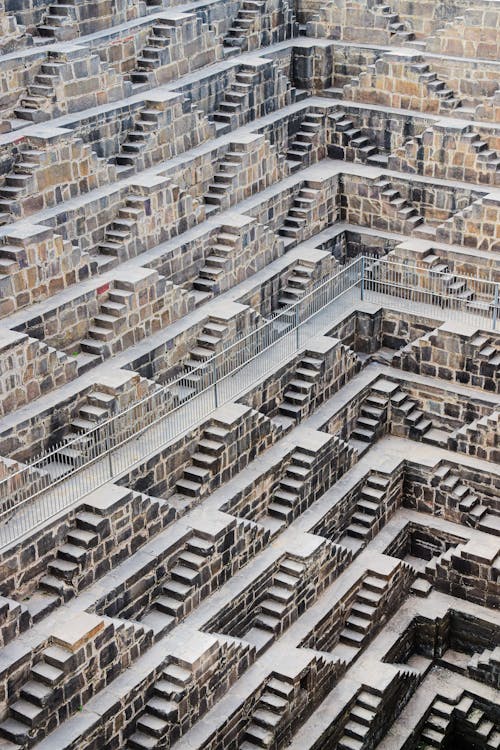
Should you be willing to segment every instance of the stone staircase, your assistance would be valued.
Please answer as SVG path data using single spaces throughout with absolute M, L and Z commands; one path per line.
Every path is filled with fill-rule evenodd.
M 266 4 L 265 0 L 243 0 L 236 16 L 232 24 L 223 40 L 223 44 L 226 54 L 236 54 L 239 52 L 248 51 L 249 47 L 249 38 L 253 31 L 258 26 L 260 17 L 265 11 Z
M 404 423 L 409 429 L 409 438 L 441 447 L 448 448 L 448 443 L 449 433 L 442 429 L 434 427 L 432 422 L 421 410 L 418 402 L 398 387 L 391 395 L 391 399 L 392 409 L 402 414 Z
M 370 689 L 363 689 L 357 696 L 344 727 L 344 733 L 340 738 L 337 746 L 339 750 L 362 750 L 365 746 L 365 741 L 379 709 L 382 703 L 382 696 L 374 692 Z
M 134 293 L 126 282 L 115 280 L 109 291 L 107 298 L 100 306 L 99 313 L 92 321 L 87 331 L 87 338 L 80 341 L 80 354 L 77 359 L 80 373 L 84 372 L 99 362 L 110 357 L 113 352 L 113 342 L 117 341 L 126 324 L 127 316 L 134 299 Z
M 207 210 L 207 214 L 216 210 L 229 207 L 231 203 L 231 198 L 233 191 L 233 187 L 236 183 L 242 167 L 244 154 L 235 150 L 230 147 L 223 157 L 217 164 L 213 177 L 213 182 L 209 184 L 207 192 L 203 195 Z
M 40 588 L 45 592 L 56 595 L 64 601 L 68 600 L 75 594 L 75 578 L 80 575 L 88 563 L 91 550 L 99 544 L 103 535 L 109 533 L 109 523 L 106 517 L 93 511 L 81 510 L 75 516 L 75 526 L 68 533 L 65 543 L 58 548 L 55 557 L 47 566 L 47 574 L 40 579 Z
M 435 252 L 431 250 L 423 257 L 422 262 L 429 272 L 430 276 L 433 278 L 439 277 L 446 291 L 446 293 L 459 299 L 470 303 L 474 297 L 474 292 L 468 288 L 466 280 L 462 277 L 457 277 Z
M 453 719 L 453 714 L 455 710 L 455 704 L 451 702 L 447 698 L 441 697 L 432 704 L 432 705 L 421 732 L 419 746 L 423 748 L 442 748 L 446 746 L 452 733 Z
M 458 143 L 463 143 L 464 159 L 464 169 L 463 173 L 456 171 L 457 180 L 461 177 L 464 182 L 468 177 L 474 182 L 474 174 L 481 175 L 480 179 L 481 183 L 500 184 L 500 156 L 498 152 L 489 146 L 488 142 L 474 130 L 473 125 L 465 125 L 454 128 Z M 389 168 L 401 171 L 401 166 L 410 167 L 410 171 L 437 177 L 445 176 L 436 171 L 433 173 L 426 171 L 427 166 L 440 157 L 438 147 L 445 145 L 445 141 L 448 131 L 441 127 L 427 127 L 422 133 L 406 140 L 402 146 L 395 150 L 389 159 Z M 439 140 L 435 142 L 437 135 Z
M 424 222 L 424 218 L 420 216 L 416 208 L 409 203 L 406 199 L 402 197 L 399 191 L 393 187 L 392 183 L 386 177 L 378 179 L 375 183 L 375 187 L 378 193 L 383 209 L 389 210 L 389 216 L 392 216 L 400 222 L 401 232 L 411 234 L 413 230 Z
M 221 457 L 226 448 L 226 441 L 229 431 L 215 425 L 204 430 L 202 438 L 198 443 L 196 452 L 192 455 L 190 464 L 184 469 L 182 478 L 176 482 L 176 493 L 194 499 L 201 499 L 208 491 L 210 481 L 219 470 Z
M 449 747 L 455 737 L 466 737 L 479 741 L 478 746 L 493 750 L 497 750 L 500 745 L 500 732 L 494 722 L 489 719 L 485 711 L 477 706 L 473 698 L 463 693 L 461 697 L 455 700 L 440 695 L 433 703 L 419 737 L 419 748 L 426 750 Z
M 278 230 L 278 234 L 284 238 L 285 245 L 295 244 L 302 239 L 304 229 L 308 226 L 309 217 L 321 193 L 319 189 L 311 187 L 306 181 L 304 186 L 300 188 L 299 192 L 293 201 L 292 207 L 289 210 L 282 227 Z
M 30 148 L 24 148 L 21 144 L 19 158 L 14 165 L 13 169 L 5 177 L 0 188 L 0 213 L 12 214 L 16 212 L 17 204 L 20 198 L 25 196 L 34 191 L 34 176 L 37 170 L 43 166 L 47 158 L 47 153 L 42 150 L 37 150 Z M 1 223 L 7 223 L 6 219 Z
M 497 722 L 492 721 L 484 709 L 474 703 L 472 704 L 466 713 L 464 710 L 466 705 L 465 700 L 462 709 L 457 707 L 457 711 L 461 711 L 466 714 L 460 719 L 467 730 L 468 735 L 473 734 L 476 741 L 476 746 L 484 747 L 493 750 L 497 750 L 500 746 L 500 728 Z
M 128 738 L 125 746 L 126 750 L 150 750 L 154 748 L 166 747 L 166 741 L 171 730 L 180 720 L 181 702 L 186 702 L 188 693 L 193 686 L 194 676 L 192 672 L 179 664 L 172 662 L 163 669 L 161 678 L 154 683 L 151 697 L 146 704 L 143 712 L 138 719 L 135 726 L 136 731 Z
M 121 262 L 127 259 L 127 244 L 137 230 L 139 221 L 145 216 L 145 205 L 148 199 L 143 196 L 137 195 L 131 195 L 126 198 L 124 206 L 119 209 L 116 217 L 105 230 L 104 240 L 97 245 L 98 257 L 101 256 L 100 270 L 108 270 L 119 262 Z
M 279 726 L 291 704 L 295 690 L 293 683 L 282 676 L 274 676 L 267 684 L 251 714 L 248 726 L 245 730 L 242 744 L 239 745 L 240 750 L 258 750 L 272 746 Z
M 321 359 L 311 356 L 306 353 L 300 360 L 294 372 L 294 377 L 288 384 L 287 389 L 284 393 L 283 401 L 279 407 L 280 414 L 298 421 L 304 418 L 309 412 L 309 406 L 313 397 L 315 386 L 319 381 L 324 367 L 324 363 Z
M 48 11 L 44 13 L 42 23 L 37 26 L 37 31 L 40 36 L 46 38 L 47 41 L 65 41 L 73 39 L 79 35 L 79 26 L 76 15 L 75 0 L 54 0 L 53 4 L 48 6 Z
M 370 8 L 378 17 L 383 19 L 389 32 L 394 41 L 403 45 L 406 43 L 415 39 L 414 33 L 406 28 L 405 23 L 401 21 L 399 15 L 392 10 L 391 6 L 387 5 L 384 0 L 375 0 L 375 2 L 370 4 Z
M 351 161 L 358 161 L 369 165 L 387 168 L 388 162 L 388 154 L 380 151 L 377 145 L 357 127 L 350 114 L 343 109 L 328 116 L 331 124 L 331 147 L 329 147 L 329 155 L 333 158 L 339 158 Z
M 303 573 L 306 568 L 305 564 L 290 557 L 286 557 L 279 563 L 278 572 L 272 575 L 271 585 L 265 592 L 263 600 L 256 605 L 253 620 L 253 625 L 243 638 L 251 642 L 263 632 L 264 637 L 278 636 L 283 626 L 283 622 L 292 604 Z
M 369 640 L 389 589 L 389 579 L 377 572 L 368 571 L 368 575 L 363 579 L 362 584 L 357 592 L 344 627 L 339 636 L 340 643 L 358 649 L 363 648 Z
M 287 525 L 293 520 L 300 508 L 300 504 L 305 495 L 306 483 L 311 476 L 316 456 L 315 452 L 304 447 L 294 451 L 286 468 L 284 475 L 280 480 L 277 487 L 273 492 L 267 509 L 270 516 Z M 265 519 L 260 519 L 260 523 L 265 523 Z
M 465 543 L 458 543 L 450 546 L 440 554 L 433 557 L 425 564 L 425 576 L 430 583 L 434 584 L 440 569 L 449 568 L 453 566 L 453 558 L 460 558 L 462 550 L 466 547 Z
M 481 363 L 485 363 L 491 366 L 497 375 L 500 367 L 500 349 L 491 337 L 480 334 L 471 340 L 470 345 L 474 352 L 473 357 L 478 359 Z
M 442 81 L 438 78 L 437 74 L 432 71 L 430 65 L 424 62 L 413 62 L 408 65 L 408 73 L 410 80 L 413 79 L 424 85 L 430 97 L 438 97 L 440 104 L 440 109 L 448 111 L 462 107 L 462 102 L 450 88 Z
M 38 123 L 50 119 L 51 115 L 51 105 L 55 98 L 55 88 L 62 76 L 67 65 L 65 61 L 56 59 L 57 52 L 53 55 L 49 52 L 46 62 L 42 63 L 40 70 L 35 76 L 32 84 L 28 84 L 27 89 L 27 94 L 21 96 L 19 103 L 14 109 L 14 117 L 20 120 L 27 120 L 33 123 Z
M 390 479 L 383 475 L 377 472 L 372 472 L 363 485 L 358 499 L 349 525 L 346 529 L 340 542 L 341 544 L 347 541 L 344 537 L 350 537 L 351 539 L 358 540 L 357 544 L 362 543 L 367 543 L 373 536 L 379 521 L 385 509 L 385 501 L 387 500 L 390 489 Z
M 133 125 L 127 132 L 124 140 L 121 145 L 119 154 L 115 157 L 115 162 L 117 166 L 117 175 L 122 176 L 136 172 L 138 157 L 147 149 L 149 144 L 155 140 L 155 136 L 158 131 L 160 114 L 159 110 L 155 109 L 153 102 L 146 102 L 144 108 L 141 108 L 135 117 Z
M 349 439 L 349 443 L 357 448 L 359 454 L 362 455 L 381 435 L 384 429 L 387 419 L 389 403 L 389 397 L 387 393 L 379 389 L 375 386 L 370 391 L 366 397 L 362 402 L 359 409 L 359 415 L 355 423 Z
M 286 158 L 290 173 L 293 173 L 302 167 L 307 166 L 310 162 L 310 153 L 313 147 L 314 140 L 320 135 L 323 123 L 324 115 L 320 113 L 308 112 L 300 124 L 300 130 L 296 132 L 289 143 L 286 154 Z
M 192 607 L 192 597 L 195 592 L 202 584 L 205 579 L 210 577 L 210 566 L 214 551 L 214 542 L 195 534 L 189 538 L 176 560 L 174 565 L 169 571 L 167 579 L 162 588 L 162 594 L 154 600 L 146 614 L 141 618 L 141 622 L 151 627 L 157 632 L 163 633 L 186 615 Z
M 467 672 L 473 679 L 477 679 L 481 682 L 491 685 L 497 689 L 500 689 L 500 646 L 493 646 L 488 649 L 484 649 L 482 652 L 474 653 L 467 665 Z
M 68 466 L 77 465 L 85 460 L 92 440 L 88 433 L 96 428 L 96 426 L 112 417 L 114 413 L 123 407 L 119 392 L 112 388 L 102 389 L 98 386 L 87 394 L 86 403 L 79 409 L 78 416 L 69 423 L 69 431 L 63 438 L 63 442 L 67 447 L 60 448 L 57 452 L 58 459 L 67 462 Z M 140 376 L 135 393 L 140 393 L 140 399 L 142 400 L 154 394 L 161 387 L 155 382 Z
M 214 244 L 210 248 L 204 264 L 199 271 L 197 276 L 193 283 L 193 289 L 198 293 L 197 298 L 198 304 L 220 292 L 220 281 L 224 276 L 225 272 L 229 269 L 231 256 L 235 255 L 235 250 L 240 236 L 238 232 L 229 226 L 223 226 L 221 231 L 216 235 Z
M 151 29 L 145 45 L 136 60 L 135 68 L 129 74 L 131 82 L 135 86 L 142 86 L 150 82 L 150 73 L 154 70 L 170 62 L 169 48 L 171 43 L 172 33 L 172 28 L 171 24 L 168 20 L 159 18 L 154 23 Z
M 490 511 L 487 505 L 483 503 L 482 499 L 472 487 L 462 479 L 460 475 L 447 464 L 443 464 L 434 472 L 433 481 L 444 493 L 449 494 L 456 503 L 459 509 L 464 515 L 464 521 L 469 525 L 487 533 L 500 536 L 500 514 Z
M 456 450 L 460 453 L 467 453 L 473 455 L 481 455 L 482 458 L 487 458 L 488 454 L 488 449 L 491 448 L 492 460 L 497 462 L 495 451 L 498 446 L 500 431 L 500 408 L 469 423 L 464 424 L 454 431 L 453 436 L 456 446 Z
M 304 257 L 293 266 L 291 274 L 287 277 L 285 286 L 280 289 L 278 300 L 279 307 L 284 309 L 300 301 L 305 294 L 312 290 L 313 280 L 313 275 L 316 265 L 314 261 L 309 261 Z
M 46 722 L 54 703 L 58 702 L 63 680 L 70 675 L 73 663 L 73 652 L 55 645 L 47 648 L 40 654 L 40 659 L 32 666 L 29 679 L 21 685 L 19 692 L 19 698 L 8 706 L 8 718 L 0 723 L 0 737 L 14 744 L 10 748 L 20 748 L 31 745 L 39 725 Z M 4 747 L 9 748 L 6 741 Z
M 183 367 L 182 378 L 182 386 L 173 386 L 171 391 L 173 395 L 182 400 L 200 390 L 208 383 L 212 375 L 212 365 L 207 366 L 204 364 L 223 348 L 224 341 L 227 337 L 229 327 L 216 318 L 209 318 L 203 325 L 201 334 L 197 338 L 196 346 L 190 350 L 187 356 L 182 362 Z
M 228 132 L 241 124 L 239 116 L 243 114 L 245 109 L 248 105 L 250 95 L 258 79 L 258 74 L 256 70 L 249 65 L 243 65 L 238 71 L 235 76 L 235 80 L 226 91 L 218 108 L 209 119 L 213 119 L 216 125 L 216 131 L 218 135 Z

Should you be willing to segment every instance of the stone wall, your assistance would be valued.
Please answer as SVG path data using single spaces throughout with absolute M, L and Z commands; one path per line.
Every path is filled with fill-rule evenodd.
M 17 144 L 18 155 L 9 173 L 5 175 L 0 186 L 0 209 L 10 212 L 12 220 L 19 219 L 100 187 L 112 183 L 116 178 L 116 172 L 113 166 L 95 155 L 90 146 L 83 143 L 82 139 L 75 139 L 70 131 L 60 128 L 53 128 L 41 137 L 31 136 L 24 138 Z
M 407 141 L 389 156 L 388 167 L 393 170 L 421 174 L 435 178 L 473 182 L 492 185 L 500 185 L 500 176 L 496 168 L 497 152 L 488 147 L 487 140 L 483 151 L 478 150 L 479 144 L 485 143 L 471 125 L 443 123 L 435 123 L 421 134 Z
M 41 225 L 24 225 L 5 230 L 0 247 L 0 258 L 3 263 L 4 272 L 0 277 L 0 317 L 3 318 L 19 309 L 48 298 L 57 292 L 88 277 L 90 273 L 90 259 L 87 253 L 81 251 L 77 244 L 66 240 L 49 227 Z
M 56 405 L 38 403 L 35 409 L 23 419 L 17 421 L 11 420 L 0 429 L 0 455 L 9 455 L 19 461 L 29 461 L 34 457 L 69 440 L 68 434 L 72 432 L 73 421 L 82 418 L 82 409 L 106 402 L 105 408 L 98 406 L 100 416 L 96 423 L 103 420 L 154 393 L 160 387 L 155 383 L 141 377 L 135 372 L 121 369 L 117 370 L 110 368 L 105 374 L 101 373 L 94 384 L 79 388 L 75 382 L 75 390 L 69 393 L 65 399 L 59 399 Z
M 41 659 L 23 665 L 24 669 L 18 670 L 15 683 L 12 678 L 5 693 L 6 702 L 0 709 L 3 719 L 8 715 L 9 708 L 19 697 L 19 687 L 30 678 L 33 670 L 52 657 L 64 671 L 59 688 L 51 690 L 53 699 L 48 707 L 39 713 L 30 733 L 34 740 L 43 738 L 49 729 L 54 727 L 85 704 L 90 698 L 112 682 L 117 675 L 134 661 L 151 642 L 151 633 L 136 626 L 80 613 L 63 625 L 54 628 L 45 649 L 40 652 Z M 96 663 L 99 667 L 96 675 Z
M 98 55 L 83 46 L 74 46 L 68 45 L 63 52 L 35 53 L 26 54 L 20 61 L 11 61 L 7 69 L 0 72 L 0 101 L 4 110 L 2 126 L 5 131 L 11 128 L 9 121 L 12 117 L 30 122 L 41 122 L 62 115 L 118 100 L 131 94 L 131 84 L 125 81 L 111 68 L 102 63 Z M 40 82 L 39 77 L 45 74 L 57 76 L 56 80 L 39 93 Z
M 441 242 L 451 243 L 488 252 L 497 252 L 500 248 L 500 202 L 497 196 L 489 195 L 478 199 L 469 206 L 459 211 L 436 228 L 436 239 Z
M 500 359 L 500 338 L 487 332 L 476 331 L 472 336 L 468 331 L 462 332 L 451 324 L 446 324 L 417 339 L 397 352 L 392 361 L 393 366 L 400 366 L 404 370 L 472 386 L 485 391 L 496 393 L 500 392 L 500 378 L 498 366 Z
M 75 378 L 77 374 L 76 362 L 42 342 L 31 338 L 25 334 L 4 330 L 1 339 L 0 391 L 2 395 L 0 402 L 0 415 L 3 416 L 65 384 Z
M 43 579 L 49 574 L 51 578 L 44 590 L 58 595 L 61 600 L 69 599 L 130 556 L 152 536 L 173 520 L 175 513 L 168 503 L 119 487 L 111 486 L 104 490 L 98 490 L 88 495 L 84 503 L 43 527 L 43 531 L 34 532 L 26 541 L 7 550 L 1 557 L 2 583 L 1 596 L 15 592 L 17 597 L 28 595 L 44 583 Z M 98 536 L 97 544 L 87 550 L 77 569 L 69 570 L 56 580 L 50 564 L 58 565 L 58 551 L 68 540 L 68 534 L 81 528 L 95 532 Z M 46 604 L 53 605 L 53 599 Z
M 153 496 L 168 497 L 175 492 L 177 482 L 183 475 L 184 469 L 190 466 L 193 453 L 197 452 L 199 440 L 214 427 L 216 435 L 220 433 L 224 444 L 224 450 L 219 460 L 220 468 L 207 482 L 206 490 L 211 492 L 234 475 L 270 445 L 276 437 L 274 427 L 269 419 L 247 407 L 237 404 L 229 404 L 216 411 L 210 421 L 191 431 L 165 451 L 161 452 L 148 462 L 129 472 L 120 480 L 122 484 L 133 487 L 137 491 L 146 491 Z

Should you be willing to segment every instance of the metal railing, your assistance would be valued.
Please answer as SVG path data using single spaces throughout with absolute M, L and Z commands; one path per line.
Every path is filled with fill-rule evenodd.
M 446 318 L 490 328 L 496 329 L 500 309 L 499 284 L 476 277 L 457 274 L 450 271 L 434 271 L 419 263 L 405 262 L 391 258 L 375 259 L 366 259 L 363 274 L 363 296 L 365 300 L 376 301 L 385 300 L 389 297 L 397 297 L 397 308 L 415 310 L 417 304 L 420 315 L 428 311 L 430 317 L 436 314 L 436 309 L 445 313 Z
M 0 548 L 34 528 L 104 484 L 116 478 L 208 417 L 217 407 L 234 399 L 306 346 L 312 337 L 329 329 L 331 307 L 350 293 L 352 302 L 359 298 L 379 302 L 397 298 L 399 308 L 406 303 L 414 310 L 417 303 L 420 313 L 438 316 L 440 311 L 451 317 L 484 321 L 483 327 L 495 327 L 498 313 L 498 285 L 463 276 L 472 290 L 472 297 L 460 296 L 450 289 L 450 274 L 432 273 L 417 266 L 386 259 L 359 257 L 333 276 L 320 284 L 294 304 L 275 314 L 261 325 L 226 348 L 195 367 L 183 368 L 182 374 L 155 392 L 80 435 L 69 439 L 31 462 L 12 472 L 0 481 Z

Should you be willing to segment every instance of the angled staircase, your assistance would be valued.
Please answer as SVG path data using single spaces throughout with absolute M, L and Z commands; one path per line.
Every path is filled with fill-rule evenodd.
M 32 744 L 38 727 L 47 721 L 53 705 L 61 691 L 61 683 L 70 676 L 71 669 L 74 665 L 74 658 L 72 652 L 59 646 L 51 646 L 40 653 L 40 658 L 32 667 L 29 679 L 20 687 L 19 698 L 8 706 L 8 717 L 0 723 L 0 738 L 14 744 L 10 748 L 16 748 L 25 747 Z M 5 741 L 5 748 L 10 745 Z
M 159 127 L 159 119 L 160 111 L 154 108 L 154 103 L 146 103 L 144 108 L 141 108 L 134 118 L 134 122 L 131 128 L 126 132 L 126 136 L 120 147 L 120 151 L 115 157 L 115 162 L 117 166 L 117 175 L 122 176 L 136 172 L 138 159 L 147 147 L 149 143 L 153 141 Z
M 314 451 L 302 447 L 294 451 L 286 468 L 284 476 L 280 480 L 278 486 L 272 494 L 268 509 L 268 514 L 286 524 L 290 523 L 300 509 L 300 504 L 304 497 L 306 484 L 311 475 L 316 456 Z
M 53 0 L 53 4 L 48 6 L 48 10 L 44 13 L 42 23 L 37 26 L 37 31 L 40 36 L 46 38 L 46 41 L 66 41 L 73 39 L 79 35 L 79 26 L 77 20 L 77 13 L 75 0 Z
M 227 55 L 249 50 L 249 38 L 251 34 L 260 22 L 260 16 L 265 12 L 266 0 L 243 0 L 236 16 L 232 22 L 232 24 L 223 40 L 223 45 Z
M 387 420 L 389 403 L 389 396 L 382 391 L 376 388 L 372 388 L 360 405 L 359 414 L 349 438 L 349 442 L 357 449 L 359 454 L 363 455 L 369 447 L 372 444 L 380 437 L 383 431 Z
M 240 750 L 260 750 L 271 746 L 273 742 L 280 724 L 283 720 L 285 714 L 289 708 L 294 695 L 294 685 L 282 676 L 274 676 L 267 684 L 250 716 L 249 723 L 244 733 L 243 742 L 240 746 Z
M 390 487 L 390 479 L 377 472 L 372 472 L 363 485 L 349 525 L 339 543 L 343 544 L 347 537 L 357 540 L 357 544 L 367 543 L 379 529 L 379 522 L 385 510 L 385 502 L 388 498 Z
M 11 172 L 6 175 L 0 187 L 0 213 L 15 214 L 18 209 L 17 205 L 21 197 L 27 196 L 29 193 L 34 191 L 34 178 L 36 171 L 42 167 L 46 161 L 47 155 L 45 151 L 28 148 L 24 148 L 21 144 L 19 158 L 16 162 Z
M 387 168 L 389 154 L 381 152 L 376 144 L 357 127 L 348 111 L 340 110 L 328 116 L 331 123 L 332 144 L 329 148 L 329 155 L 333 158 L 338 158 L 360 162 L 379 167 Z
M 278 230 L 278 234 L 284 238 L 285 245 L 295 244 L 303 238 L 304 232 L 309 222 L 309 218 L 312 212 L 313 208 L 316 204 L 321 192 L 319 189 L 311 187 L 306 181 L 304 186 L 300 188 L 299 192 L 293 201 L 292 207 L 289 210 L 282 227 Z
M 205 580 L 204 573 L 209 577 L 210 561 L 214 551 L 214 544 L 209 540 L 195 534 L 189 538 L 176 560 L 174 565 L 169 571 L 167 579 L 162 587 L 162 594 L 154 600 L 148 611 L 141 619 L 142 623 L 152 627 L 157 632 L 163 633 L 175 624 L 191 610 L 193 605 L 192 596 Z
M 248 105 L 250 96 L 258 79 L 258 73 L 249 65 L 243 65 L 238 71 L 235 76 L 235 80 L 225 92 L 217 110 L 209 117 L 216 123 L 216 134 L 221 134 L 226 133 L 242 124 L 240 116 Z
M 286 157 L 290 173 L 294 173 L 303 166 L 307 166 L 310 162 L 310 153 L 315 139 L 321 131 L 324 115 L 320 113 L 308 112 L 300 124 L 300 130 L 295 133 L 288 145 Z
M 222 455 L 226 447 L 225 440 L 229 432 L 218 426 L 213 426 L 204 430 L 202 439 L 198 442 L 196 451 L 191 458 L 191 462 L 183 471 L 183 477 L 176 482 L 176 493 L 195 499 L 201 499 L 208 491 L 210 482 L 219 469 Z
M 63 61 L 55 59 L 49 54 L 46 62 L 42 63 L 40 70 L 35 76 L 32 84 L 27 85 L 27 94 L 20 97 L 19 105 L 14 108 L 14 116 L 18 119 L 23 120 L 27 120 L 33 123 L 37 123 L 51 119 L 50 111 L 52 102 L 55 100 L 55 88 L 61 79 L 61 75 L 64 69 L 65 65 Z
M 382 703 L 382 696 L 366 689 L 357 694 L 354 704 L 350 712 L 341 737 L 337 746 L 339 750 L 363 750 L 365 747 L 365 742 L 369 737 L 370 728 L 374 723 L 377 713 Z
M 218 163 L 213 176 L 213 182 L 209 184 L 207 192 L 203 196 L 207 209 L 208 213 L 227 207 L 231 204 L 231 196 L 241 170 L 244 155 L 230 147 Z
M 264 593 L 264 597 L 256 607 L 252 626 L 243 638 L 252 641 L 261 633 L 266 638 L 275 637 L 280 633 L 287 615 L 293 605 L 297 589 L 301 581 L 301 576 L 306 568 L 305 564 L 286 556 L 279 564 L 278 572 L 274 574 L 270 585 Z
M 230 227 L 224 226 L 221 231 L 216 235 L 214 243 L 210 248 L 208 254 L 205 258 L 205 262 L 198 272 L 198 276 L 193 280 L 193 289 L 199 293 L 197 297 L 197 303 L 204 301 L 221 291 L 220 283 L 223 278 L 225 273 L 229 270 L 231 257 L 234 256 L 236 247 L 240 237 L 239 233 Z
M 135 725 L 136 730 L 128 739 L 125 746 L 126 750 L 149 750 L 168 746 L 170 744 L 168 739 L 171 731 L 181 718 L 181 703 L 187 701 L 187 696 L 193 685 L 194 677 L 191 671 L 176 663 L 172 662 L 163 669 L 161 678 L 154 683 L 152 695 L 146 704 L 143 712 L 139 717 Z
M 399 221 L 403 232 L 411 233 L 413 230 L 424 222 L 423 217 L 419 215 L 417 209 L 409 203 L 406 199 L 402 197 L 399 191 L 395 189 L 390 181 L 384 177 L 377 180 L 375 185 L 379 194 L 382 205 L 387 207 L 392 215 Z
M 141 86 L 149 83 L 151 72 L 170 61 L 169 49 L 172 37 L 172 28 L 171 24 L 168 20 L 159 18 L 155 20 L 152 26 L 146 43 L 136 60 L 135 68 L 129 74 L 131 82 L 135 86 Z
M 287 389 L 284 393 L 284 398 L 279 408 L 280 414 L 293 419 L 298 422 L 307 415 L 314 392 L 316 384 L 320 381 L 322 372 L 324 368 L 324 363 L 321 359 L 306 354 L 300 360 L 297 367 L 294 372 L 294 377 L 289 383 Z

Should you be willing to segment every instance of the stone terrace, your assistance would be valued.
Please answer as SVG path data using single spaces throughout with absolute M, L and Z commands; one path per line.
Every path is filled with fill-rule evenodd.
M 500 9 L 498 0 L 203 0 L 191 3 L 175 0 L 1 1 L 0 13 L 0 750 L 267 750 L 500 750 Z

